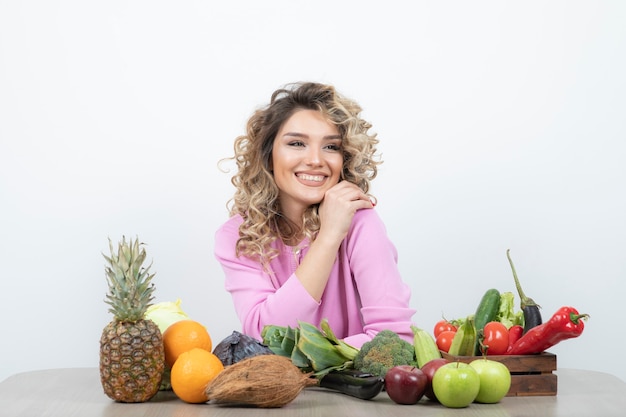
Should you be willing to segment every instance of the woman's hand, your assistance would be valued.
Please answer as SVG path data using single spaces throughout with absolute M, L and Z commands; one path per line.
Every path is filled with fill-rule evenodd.
M 320 224 L 321 224 L 318 238 L 322 236 L 341 242 L 348 233 L 353 217 L 357 210 L 364 209 L 372 209 L 374 205 L 368 196 L 356 185 L 347 181 L 341 181 L 326 192 L 324 198 L 319 207 Z

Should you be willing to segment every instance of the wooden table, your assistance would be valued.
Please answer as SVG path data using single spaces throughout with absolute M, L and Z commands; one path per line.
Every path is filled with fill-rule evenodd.
M 142 417 L 248 416 L 324 416 L 387 416 L 391 417 L 418 416 L 459 417 L 463 416 L 486 417 L 540 416 L 544 417 L 557 416 L 599 416 L 606 417 L 626 415 L 626 383 L 614 376 L 599 372 L 565 369 L 558 370 L 558 396 L 505 397 L 499 404 L 473 404 L 463 409 L 449 409 L 424 399 L 415 405 L 398 405 L 392 402 L 384 392 L 370 401 L 360 400 L 341 394 L 317 388 L 308 388 L 287 406 L 277 409 L 264 409 L 220 406 L 212 404 L 188 404 L 178 400 L 171 391 L 161 392 L 149 402 L 137 404 L 125 404 L 113 402 L 102 391 L 97 368 L 75 368 L 36 371 L 17 374 L 0 383 L 0 416 L 15 417 Z

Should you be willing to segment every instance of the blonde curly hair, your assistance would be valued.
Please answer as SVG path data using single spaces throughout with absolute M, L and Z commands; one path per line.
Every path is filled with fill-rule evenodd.
M 282 125 L 296 112 L 303 109 L 320 111 L 331 123 L 336 125 L 342 138 L 343 166 L 341 179 L 355 184 L 368 194 L 371 180 L 377 176 L 377 167 L 382 161 L 378 158 L 376 146 L 379 142 L 375 134 L 367 133 L 372 125 L 360 117 L 361 107 L 355 102 L 339 94 L 332 85 L 308 82 L 290 84 L 274 92 L 268 105 L 254 112 L 247 123 L 246 134 L 236 138 L 234 144 L 234 160 L 237 166 L 237 172 L 230 180 L 237 190 L 229 203 L 231 217 L 238 214 L 243 218 L 236 247 L 237 257 L 242 255 L 258 260 L 265 265 L 278 253 L 269 246 L 277 239 L 286 242 L 298 236 L 314 240 L 320 226 L 317 203 L 304 212 L 301 225 L 294 224 L 281 214 L 279 199 L 279 190 L 275 182 L 271 168 L 272 154 L 274 140 Z

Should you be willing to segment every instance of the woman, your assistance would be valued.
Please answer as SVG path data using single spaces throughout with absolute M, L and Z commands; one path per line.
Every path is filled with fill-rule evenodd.
M 361 106 L 336 92 L 332 86 L 315 83 L 298 83 L 275 91 L 268 106 L 255 112 L 248 121 L 246 135 L 236 138 L 234 149 L 238 171 L 231 181 L 237 189 L 231 202 L 231 217 L 216 233 L 215 254 L 226 274 L 226 288 L 231 294 L 245 333 L 258 339 L 265 324 L 298 327 L 298 320 L 317 325 L 326 318 L 337 336 L 358 349 L 382 329 L 392 330 L 408 341 L 412 341 L 411 320 L 414 310 L 409 308 L 410 290 L 402 281 L 397 266 L 397 251 L 392 244 L 368 194 L 370 182 L 377 175 L 376 135 L 367 133 L 371 125 L 360 117 Z

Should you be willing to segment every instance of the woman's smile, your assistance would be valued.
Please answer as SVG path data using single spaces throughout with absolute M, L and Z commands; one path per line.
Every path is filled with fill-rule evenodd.
M 327 177 L 327 176 L 319 174 L 318 174 L 296 173 L 296 176 L 305 184 L 309 185 L 309 183 L 314 183 L 310 185 L 316 186 L 323 182 Z

